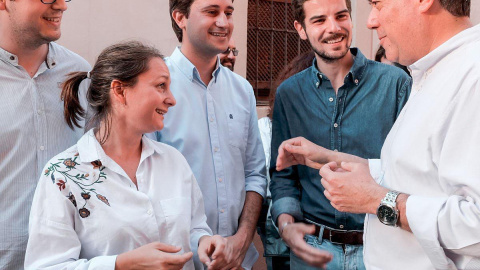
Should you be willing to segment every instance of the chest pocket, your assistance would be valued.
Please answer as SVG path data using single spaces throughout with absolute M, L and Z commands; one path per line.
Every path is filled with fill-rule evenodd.
M 181 230 L 186 228 L 189 229 L 190 225 L 191 213 L 191 203 L 190 198 L 186 197 L 178 197 L 174 198 L 167 199 L 159 201 L 161 205 L 166 221 L 168 230 Z M 188 233 L 188 231 L 183 233 Z
M 246 144 L 247 138 L 247 132 L 248 124 L 247 126 L 248 115 L 243 112 L 227 112 L 228 129 L 229 135 L 228 141 L 230 145 L 234 146 L 238 148 L 244 148 Z

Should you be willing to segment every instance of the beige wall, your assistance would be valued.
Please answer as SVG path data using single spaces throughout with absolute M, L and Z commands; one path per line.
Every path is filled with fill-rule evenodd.
M 154 45 L 165 55 L 170 55 L 179 43 L 171 27 L 168 5 L 168 0 L 77 0 L 69 3 L 62 24 L 62 36 L 59 43 L 79 54 L 92 64 L 103 48 L 116 42 L 129 39 L 138 39 L 149 44 Z M 243 76 L 246 76 L 246 52 L 247 20 L 247 0 L 238 0 L 233 2 L 235 7 L 234 18 L 235 29 L 233 35 L 236 41 L 236 45 L 240 52 L 236 65 L 236 72 Z
M 79 54 L 93 64 L 97 55 L 107 46 L 116 42 L 128 39 L 138 39 L 156 46 L 166 55 L 170 55 L 178 43 L 172 29 L 168 9 L 168 0 L 77 0 L 69 3 L 69 8 L 64 17 L 62 29 L 63 33 L 59 43 Z M 366 22 L 370 11 L 370 7 L 367 0 L 352 0 L 354 27 L 353 45 L 359 47 L 367 57 L 372 58 L 378 46 L 377 35 L 366 27 Z M 235 29 L 233 35 L 240 53 L 237 59 L 235 71 L 245 77 L 246 73 L 247 19 L 247 0 L 235 0 L 234 4 L 235 8 L 234 17 Z M 472 21 L 476 24 L 480 23 L 480 0 L 472 0 Z

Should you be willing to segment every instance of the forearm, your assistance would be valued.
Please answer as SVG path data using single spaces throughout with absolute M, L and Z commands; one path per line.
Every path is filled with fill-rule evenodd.
M 245 241 L 245 246 L 248 247 L 253 239 L 257 222 L 259 217 L 263 200 L 262 196 L 256 192 L 252 191 L 247 191 L 244 206 L 240 217 L 238 229 L 236 235 L 241 236 Z
M 320 163 L 336 162 L 339 167 L 340 167 L 341 163 L 344 162 L 350 162 L 368 164 L 368 160 L 351 154 L 329 150 L 327 156 L 327 160 L 320 160 L 323 158 L 323 154 L 318 156 L 316 161 Z

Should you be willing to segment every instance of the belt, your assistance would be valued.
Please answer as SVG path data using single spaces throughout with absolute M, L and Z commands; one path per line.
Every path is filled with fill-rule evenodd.
M 333 243 L 338 244 L 359 245 L 363 245 L 363 232 L 361 231 L 354 231 L 338 230 L 330 229 L 324 226 L 322 238 L 330 241 Z M 322 227 L 315 224 L 313 224 L 315 227 L 315 236 L 319 236 Z

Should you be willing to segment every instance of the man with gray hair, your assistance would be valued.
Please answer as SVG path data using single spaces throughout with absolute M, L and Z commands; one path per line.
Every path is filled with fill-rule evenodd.
M 295 138 L 284 142 L 280 147 L 277 170 L 297 163 L 312 166 L 316 163 L 328 163 L 320 169 L 326 196 L 337 210 L 355 213 L 367 213 L 365 228 L 365 263 L 368 269 L 417 269 L 421 270 L 440 269 L 480 269 L 480 144 L 480 117 L 478 111 L 480 97 L 480 25 L 474 26 L 469 19 L 471 0 L 371 0 L 372 9 L 368 22 L 369 27 L 376 30 L 389 60 L 409 66 L 413 80 L 412 94 L 388 136 L 383 147 L 380 160 L 368 160 L 342 153 L 333 152 L 313 144 L 303 138 Z
M 60 85 L 71 71 L 90 71 L 90 65 L 78 55 L 53 42 L 61 37 L 60 27 L 63 14 L 67 7 L 66 0 L 0 0 L 0 138 L 0 207 L 1 211 L 0 224 L 0 269 L 23 269 L 23 265 L 28 236 L 28 220 L 34 191 L 38 180 L 47 161 L 55 155 L 76 143 L 83 133 L 81 129 L 72 131 L 63 119 L 63 103 L 60 99 Z

